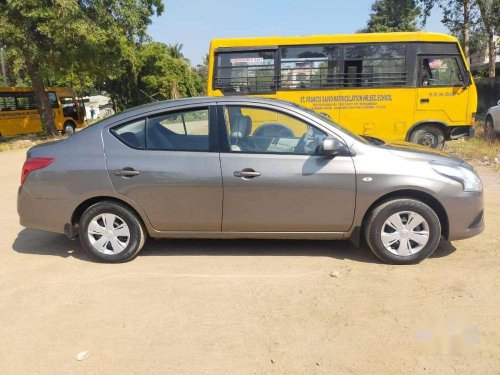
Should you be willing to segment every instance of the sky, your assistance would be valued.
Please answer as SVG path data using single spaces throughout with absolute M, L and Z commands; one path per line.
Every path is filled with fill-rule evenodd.
M 365 26 L 369 16 L 372 0 L 164 0 L 165 12 L 159 17 L 155 17 L 148 30 L 154 40 L 171 44 L 179 43 L 183 45 L 182 53 L 195 65 L 201 63 L 203 56 L 207 53 L 211 39 L 221 37 L 244 37 L 277 35 L 284 36 L 352 33 Z M 439 10 L 434 9 L 424 31 L 447 33 L 447 29 L 440 22 L 442 16 Z

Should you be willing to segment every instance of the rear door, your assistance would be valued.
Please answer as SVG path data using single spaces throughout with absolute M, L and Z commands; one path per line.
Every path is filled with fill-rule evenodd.
M 136 119 L 124 125 L 104 130 L 104 138 L 108 172 L 114 187 L 118 192 L 127 196 L 143 208 L 155 229 L 163 231 L 220 231 L 222 214 L 222 183 L 219 154 L 211 151 L 216 150 L 216 138 L 212 134 L 215 112 L 215 106 L 202 106 L 178 109 L 147 117 Z

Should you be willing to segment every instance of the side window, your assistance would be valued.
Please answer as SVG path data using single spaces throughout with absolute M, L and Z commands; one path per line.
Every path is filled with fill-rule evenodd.
M 17 109 L 22 110 L 26 110 L 37 109 L 34 97 L 34 94 L 31 92 L 26 92 L 24 93 L 17 93 L 16 95 L 17 105 Z
M 51 108 L 58 108 L 59 106 L 57 99 L 57 97 L 55 93 L 53 92 L 48 92 L 47 94 L 49 102 L 51 106 Z
M 270 93 L 276 91 L 275 72 L 275 50 L 264 50 L 262 51 L 219 52 L 215 54 L 216 63 L 216 67 L 214 83 L 214 88 L 222 90 L 224 93 L 245 94 Z
M 148 118 L 147 129 L 147 148 L 157 150 L 196 151 L 209 151 L 209 112 L 208 108 L 204 108 L 170 113 Z
M 348 45 L 344 47 L 344 86 L 350 87 L 402 86 L 406 85 L 406 45 L 401 43 L 380 43 L 376 44 L 370 44 Z
M 424 57 L 421 59 L 420 74 L 420 86 L 454 86 L 463 84 L 463 76 L 462 76 L 459 63 L 456 57 L 441 57 L 438 56 L 434 57 Z
M 1 93 L 0 96 L 0 111 L 9 111 L 16 110 L 16 102 L 15 95 L 10 93 Z
M 145 149 L 145 128 L 146 120 L 142 119 L 137 121 L 116 127 L 111 130 L 111 133 L 121 141 L 127 145 L 134 148 L 141 149 Z
M 301 47 L 288 46 L 280 48 L 281 59 L 280 82 L 280 87 L 287 89 L 300 89 L 330 87 L 337 87 L 341 85 L 340 70 L 340 47 L 324 45 L 326 46 L 299 46 Z
M 313 155 L 318 153 L 321 142 L 327 135 L 323 132 L 315 127 L 303 121 L 283 113 L 267 109 L 254 107 L 228 106 L 225 111 L 228 140 L 231 152 L 256 153 L 279 153 L 309 155 Z

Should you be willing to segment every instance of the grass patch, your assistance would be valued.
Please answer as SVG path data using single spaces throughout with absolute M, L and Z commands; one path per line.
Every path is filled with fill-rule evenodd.
M 488 140 L 484 135 L 482 125 L 476 124 L 476 136 L 469 139 L 461 139 L 447 142 L 444 150 L 445 152 L 462 158 L 470 162 L 475 165 L 485 165 L 492 166 L 496 169 L 500 170 L 500 139 L 498 136 Z

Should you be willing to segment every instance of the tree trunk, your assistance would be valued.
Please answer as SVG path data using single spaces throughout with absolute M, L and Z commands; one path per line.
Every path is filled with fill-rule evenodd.
M 463 31 L 464 51 L 467 62 L 471 63 L 470 62 L 470 9 L 471 5 L 470 0 L 464 0 L 464 22 Z
M 489 67 L 488 69 L 489 73 L 489 77 L 495 77 L 496 73 L 496 66 L 495 62 L 496 58 L 496 53 L 494 36 L 494 32 L 492 31 L 491 30 L 488 34 L 488 45 L 489 63 Z
M 32 61 L 29 57 L 25 55 L 25 60 L 26 68 L 31 80 L 35 98 L 35 100 L 39 114 L 41 118 L 42 126 L 43 130 L 49 135 L 57 135 L 59 134 L 56 128 L 52 109 L 48 99 L 42 79 L 40 75 L 39 66 L 37 63 Z

